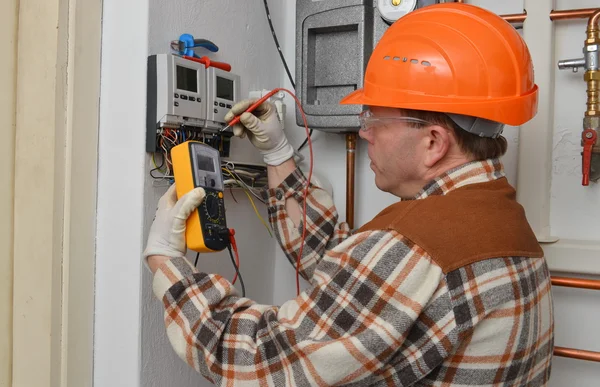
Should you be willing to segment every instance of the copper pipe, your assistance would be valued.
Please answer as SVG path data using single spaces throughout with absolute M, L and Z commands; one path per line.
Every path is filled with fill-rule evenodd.
M 600 352 L 596 352 L 569 348 L 559 347 L 555 347 L 554 351 L 554 355 L 557 356 L 596 362 L 600 362 Z
M 584 9 L 562 10 L 556 11 L 552 11 L 549 18 L 553 21 L 575 19 L 589 18 L 596 15 L 596 19 L 595 23 L 591 18 L 588 25 L 597 25 L 600 18 L 600 14 L 593 15 L 596 12 L 600 10 L 597 8 L 588 8 Z M 503 19 L 511 23 L 522 23 L 526 20 L 527 16 L 527 12 L 518 14 L 514 14 L 500 15 Z
M 595 30 L 599 28 L 600 20 L 600 9 L 596 9 L 596 10 L 591 16 L 588 22 L 588 31 Z
M 550 15 L 550 19 L 553 21 L 562 20 L 577 19 L 588 18 L 592 16 L 594 12 L 598 11 L 598 8 L 588 8 L 584 9 L 560 10 L 557 11 L 553 10 Z
M 554 275 L 551 279 L 552 285 L 557 286 L 577 288 L 596 290 L 600 290 L 600 280 L 595 280 L 585 279 L 566 277 L 554 277 Z
M 352 230 L 354 227 L 354 205 L 355 173 L 355 157 L 357 134 L 355 133 L 348 133 L 346 136 L 346 147 L 347 163 L 346 170 L 347 174 L 346 179 L 346 221 Z
M 599 8 L 584 8 L 582 9 L 559 10 L 557 11 L 553 10 L 550 15 L 550 19 L 553 21 L 562 20 L 576 19 L 589 18 L 593 16 L 595 17 L 595 20 L 590 19 L 588 26 L 597 25 L 600 20 L 600 14 L 593 15 L 595 12 L 600 10 Z M 520 23 L 524 22 L 527 16 L 527 12 L 520 14 L 512 14 L 502 15 L 501 17 L 505 20 L 511 23 Z M 457 3 L 464 3 L 464 0 L 456 0 Z
M 513 14 L 501 15 L 502 18 L 506 21 L 512 23 L 522 23 L 525 21 L 527 16 L 527 12 L 523 12 L 525 13 L 517 14 Z

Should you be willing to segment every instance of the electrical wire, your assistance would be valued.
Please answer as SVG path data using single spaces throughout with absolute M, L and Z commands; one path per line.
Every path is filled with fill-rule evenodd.
M 288 93 L 294 100 L 301 114 L 306 132 L 307 138 L 307 143 L 309 147 L 309 172 L 304 193 L 302 221 L 302 230 L 301 241 L 297 257 L 296 266 L 296 282 L 297 294 L 300 295 L 300 276 L 299 271 L 301 259 L 303 252 L 306 239 L 307 225 L 306 221 L 307 215 L 307 202 L 313 173 L 314 155 L 312 143 L 312 139 L 310 138 L 309 131 L 310 131 L 305 113 L 301 105 L 300 101 L 294 93 L 284 88 L 275 88 L 266 95 L 262 97 L 263 101 L 278 92 L 282 91 Z M 254 105 L 258 105 L 259 101 Z
M 200 253 L 198 252 L 197 252 L 195 260 L 194 266 L 197 267 L 199 259 L 199 257 Z
M 164 165 L 164 159 L 163 157 L 162 162 L 160 166 L 157 165 L 155 158 L 155 153 L 152 153 L 152 161 L 155 168 L 152 170 L 157 170 L 164 173 L 162 168 Z
M 313 129 L 310 129 L 309 134 L 309 135 L 300 146 L 299 145 L 298 151 L 300 151 L 307 145 L 308 141 L 308 137 L 311 137 L 313 133 Z
M 309 172 L 305 190 L 303 205 L 303 217 L 301 243 L 297 258 L 296 267 L 296 280 L 297 294 L 300 295 L 300 288 L 299 271 L 300 263 L 306 238 L 307 224 L 306 225 L 307 209 L 307 203 L 310 186 L 312 179 L 314 159 L 312 143 L 312 140 L 309 133 L 308 123 L 300 102 L 296 96 L 288 90 L 283 90 L 290 94 L 294 99 L 301 113 L 307 135 L 307 143 L 309 147 Z
M 239 278 L 241 287 L 242 289 L 242 297 L 245 297 L 246 293 L 245 286 L 243 279 L 238 266 L 234 257 L 231 246 L 229 243 L 227 247 L 230 257 L 236 273 L 237 278 Z
M 238 180 L 233 174 L 233 173 L 226 168 L 221 168 L 227 173 L 235 180 L 239 183 L 242 188 L 243 191 L 247 196 L 255 212 L 255 213 L 263 225 L 264 225 L 268 232 L 272 239 L 273 236 L 271 231 L 267 223 L 261 215 L 256 206 L 252 197 L 248 191 L 249 191 L 243 183 Z
M 232 228 L 229 231 L 229 242 L 232 247 L 235 254 L 235 259 L 238 270 L 240 269 L 240 263 L 239 252 L 237 246 L 237 244 L 235 238 L 235 232 Z M 232 283 L 234 286 L 238 277 L 237 271 L 233 279 Z
M 254 202 L 254 201 L 250 195 L 245 189 L 244 191 L 247 196 L 257 216 L 260 220 L 261 222 L 267 230 L 271 238 L 273 237 L 273 235 L 267 223 L 264 219 L 260 214 Z
M 284 56 L 281 48 L 273 25 L 269 8 L 267 0 L 263 0 L 265 12 L 267 17 L 268 22 L 273 38 L 275 44 L 280 57 L 286 72 L 289 80 L 294 90 L 296 90 L 295 82 L 292 76 L 290 71 L 286 60 Z M 310 129 L 307 133 L 307 137 L 298 149 L 298 152 L 302 150 L 308 143 L 308 139 L 313 135 L 313 129 Z M 305 122 L 306 125 L 306 119 Z
M 296 88 L 295 83 L 292 76 L 280 46 L 277 37 L 272 21 L 268 5 L 267 0 L 263 0 L 264 4 L 264 7 L 267 18 L 273 38 L 277 49 L 281 59 L 286 71 L 288 77 L 291 84 L 294 89 Z
M 226 169 L 228 168 L 222 167 L 222 169 L 228 173 L 236 182 L 239 185 L 247 190 L 258 200 L 264 204 L 266 204 L 266 203 L 259 194 L 255 192 L 253 187 L 251 187 L 247 184 L 242 179 L 237 172 Z
M 306 218 L 307 220 L 307 201 L 310 188 L 310 182 L 312 181 L 314 158 L 312 140 L 309 134 L 310 128 L 309 130 L 307 119 L 304 111 L 299 100 L 296 95 L 287 89 L 283 88 L 278 88 L 272 91 L 273 92 L 283 91 L 289 94 L 295 101 L 301 114 L 306 132 L 307 138 L 307 143 L 309 147 L 309 171 L 306 184 L 303 203 L 302 228 L 301 241 L 297 257 L 296 266 L 296 286 L 297 294 L 300 295 L 300 276 L 299 271 L 301 259 L 303 252 L 306 239 L 307 225 Z

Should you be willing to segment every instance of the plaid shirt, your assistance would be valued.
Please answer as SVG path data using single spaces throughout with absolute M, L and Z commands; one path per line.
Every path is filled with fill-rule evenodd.
M 164 305 L 168 337 L 178 355 L 213 383 L 225 386 L 315 386 L 338 385 L 361 386 L 545 386 L 549 378 L 553 344 L 553 323 L 549 273 L 544 259 L 506 257 L 481 261 L 444 274 L 424 250 L 395 231 L 368 231 L 353 234 L 345 223 L 338 223 L 338 216 L 328 193 L 312 187 L 307 198 L 307 236 L 300 269 L 302 276 L 312 284 L 312 288 L 280 306 L 261 305 L 240 296 L 234 287 L 220 275 L 200 273 L 184 258 L 176 258 L 161 266 L 154 277 L 154 292 Z M 289 260 L 294 264 L 301 241 L 301 230 L 286 215 L 285 200 L 292 197 L 302 202 L 306 178 L 297 170 L 278 187 L 268 191 L 270 221 Z M 500 161 L 491 160 L 468 164 L 433 181 L 414 199 L 421 200 L 431 195 L 441 195 L 465 185 L 493 180 L 504 175 Z

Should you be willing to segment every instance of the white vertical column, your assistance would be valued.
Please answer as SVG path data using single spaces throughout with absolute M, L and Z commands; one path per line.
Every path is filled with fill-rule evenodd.
M 129 387 L 140 387 L 141 351 L 140 347 L 141 327 L 141 287 L 143 236 L 145 157 L 146 77 L 148 46 L 148 0 L 103 0 L 103 15 L 102 52 L 98 179 L 96 278 L 96 307 L 94 353 L 94 386 Z
M 538 113 L 534 119 L 522 126 L 520 131 L 517 194 L 517 199 L 524 207 L 529 221 L 540 242 L 554 240 L 550 235 L 550 197 L 552 162 L 552 144 L 554 117 L 553 109 L 554 101 L 555 66 L 554 59 L 554 26 L 549 16 L 551 11 L 555 8 L 555 0 L 540 1 L 536 0 L 524 0 L 525 8 L 527 12 L 527 18 L 524 24 L 524 38 L 527 43 L 533 59 L 536 82 L 540 88 L 539 95 Z

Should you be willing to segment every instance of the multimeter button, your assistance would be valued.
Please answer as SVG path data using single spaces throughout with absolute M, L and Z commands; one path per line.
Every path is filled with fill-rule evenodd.
M 195 97 L 191 97 L 190 95 L 189 100 L 193 102 L 196 100 Z
M 182 95 L 179 97 L 183 100 L 188 100 L 188 97 L 186 95 Z
M 216 101 L 214 101 L 214 106 L 218 106 L 218 102 Z
M 219 198 L 223 198 L 223 193 L 221 192 L 219 192 L 218 195 Z
M 203 101 L 201 99 L 199 96 L 197 99 L 197 103 L 198 101 L 199 103 Z
M 225 107 L 226 105 L 223 103 L 219 103 L 220 108 L 221 107 Z
M 218 113 L 218 109 L 214 109 L 214 113 L 217 114 Z
M 214 179 L 211 179 L 210 182 L 211 187 L 215 187 L 216 183 Z
M 174 93 L 174 98 L 179 98 L 179 94 L 178 93 Z
M 174 104 L 175 107 L 178 107 L 179 106 L 179 102 L 175 101 Z
M 228 107 L 226 108 L 232 108 L 232 105 L 230 104 L 225 105 Z

